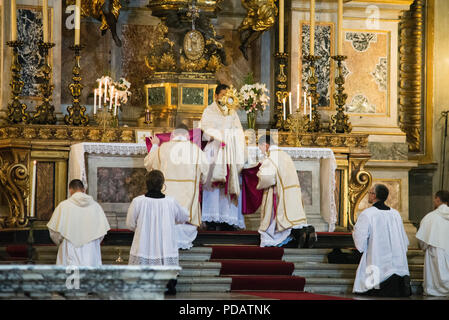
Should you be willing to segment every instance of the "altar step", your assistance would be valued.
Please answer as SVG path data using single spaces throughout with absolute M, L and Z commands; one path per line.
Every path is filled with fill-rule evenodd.
M 333 264 L 328 262 L 328 255 L 333 249 L 295 249 L 285 248 L 280 261 L 292 262 L 294 266 L 293 276 L 297 276 L 306 278 L 304 291 L 313 293 L 332 294 L 347 294 L 351 293 L 358 264 Z M 180 250 L 180 264 L 182 268 L 178 278 L 177 291 L 182 292 L 231 292 L 232 278 L 228 275 L 220 276 L 222 262 L 216 261 L 211 261 L 213 248 L 209 247 L 194 247 L 189 250 Z M 421 250 L 408 250 L 409 267 L 412 281 L 412 290 L 414 294 L 422 294 L 422 286 L 424 255 Z M 127 264 L 130 246 L 102 246 L 102 258 L 104 264 Z M 54 264 L 57 252 L 55 246 L 36 246 L 37 259 L 36 263 L 43 264 Z M 342 253 L 349 253 L 350 249 L 342 249 Z M 118 263 L 119 253 L 122 261 Z

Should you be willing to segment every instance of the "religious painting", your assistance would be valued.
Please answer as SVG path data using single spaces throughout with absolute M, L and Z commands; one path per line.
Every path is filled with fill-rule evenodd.
M 152 136 L 152 130 L 135 130 L 136 142 L 136 143 L 140 143 L 142 144 L 146 143 L 146 139 L 148 136 L 148 138 Z
M 401 196 L 402 188 L 401 179 L 373 179 L 372 187 L 376 184 L 383 184 L 387 187 L 389 191 L 389 195 L 387 201 L 384 203 L 388 206 L 397 210 L 401 212 L 402 208 L 401 203 Z M 364 210 L 373 205 L 368 203 L 368 192 L 361 201 L 358 208 L 357 213 L 358 214 Z
M 334 39 L 334 23 L 317 23 L 315 33 L 315 54 L 321 58 L 315 63 L 315 73 L 318 81 L 317 86 L 317 92 L 319 95 L 318 107 L 325 109 L 333 109 L 333 102 L 331 98 L 333 90 L 334 76 L 334 72 L 331 66 L 332 61 L 331 57 L 334 51 L 334 47 L 332 39 Z M 310 24 L 307 22 L 300 22 L 300 33 L 299 50 L 300 54 L 299 61 L 299 73 L 301 76 L 301 97 L 303 97 L 304 90 L 308 91 L 308 87 L 307 80 L 309 76 L 309 63 L 303 60 L 303 57 L 309 55 L 310 51 Z
M 354 114 L 363 114 L 369 116 L 388 115 L 389 111 L 389 71 L 390 33 L 387 31 L 382 31 L 344 30 L 344 36 L 343 51 L 348 57 L 345 63 L 345 92 L 349 95 L 346 104 L 346 112 Z
M 21 96 L 29 98 L 39 98 L 39 86 L 43 81 L 43 74 L 40 69 L 44 61 L 44 57 L 40 51 L 38 43 L 43 40 L 43 30 L 42 7 L 26 6 L 18 6 L 17 11 L 17 34 L 18 40 L 23 42 L 23 44 L 18 50 L 18 60 L 22 67 L 21 74 L 21 79 L 24 83 Z M 52 11 L 49 7 L 49 18 L 50 32 L 49 39 L 52 39 L 51 33 L 52 19 Z M 49 61 L 52 61 L 51 56 Z M 51 54 L 51 49 L 49 53 Z
M 133 198 L 146 193 L 145 176 L 147 172 L 145 168 L 125 168 L 97 167 L 97 201 L 101 203 L 130 203 Z
M 320 213 L 320 160 L 294 160 L 294 163 L 297 170 L 297 173 L 301 189 L 301 194 L 304 207 L 306 213 Z

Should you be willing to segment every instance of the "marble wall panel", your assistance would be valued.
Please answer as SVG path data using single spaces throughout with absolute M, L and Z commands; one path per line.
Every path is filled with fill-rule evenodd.
M 217 28 L 217 34 L 224 37 L 221 41 L 225 48 L 228 65 L 221 68 L 216 74 L 216 79 L 220 82 L 225 84 L 232 85 L 238 89 L 244 84 L 244 79 L 248 73 L 253 72 L 255 82 L 256 81 L 260 81 L 260 39 L 256 40 L 248 50 L 248 61 L 244 58 L 239 48 L 240 44 L 240 37 L 237 30 Z
M 318 23 L 315 32 L 315 55 L 320 56 L 321 57 L 315 65 L 316 71 L 316 75 L 318 79 L 317 90 L 320 96 L 318 105 L 321 107 L 330 108 L 332 103 L 331 98 L 333 83 L 333 70 L 331 67 L 331 57 L 334 51 L 332 39 L 334 39 L 334 23 Z M 299 50 L 302 58 L 310 53 L 310 25 L 305 22 L 300 22 L 299 35 L 300 39 L 299 44 L 300 45 Z M 301 75 L 301 98 L 303 95 L 304 89 L 308 92 L 308 86 L 307 81 L 309 74 L 309 64 L 303 62 L 301 57 L 299 64 L 299 71 Z
M 40 71 L 40 67 L 44 61 L 44 57 L 39 49 L 38 43 L 43 40 L 42 13 L 42 8 L 37 6 L 18 6 L 17 11 L 17 34 L 18 40 L 23 41 L 23 46 L 19 48 L 19 62 L 22 68 L 21 73 L 21 78 L 24 83 L 21 96 L 26 97 L 32 97 L 37 98 L 39 95 L 39 84 L 42 83 L 42 74 Z M 52 22 L 51 10 L 49 10 L 49 21 Z
M 385 203 L 386 205 L 399 211 L 400 213 L 402 210 L 402 202 L 401 198 L 402 186 L 402 179 L 373 179 L 373 186 L 376 184 L 384 184 L 389 190 L 389 195 L 387 200 Z M 358 208 L 358 213 L 362 212 L 365 209 L 371 206 L 368 202 L 368 195 L 367 193 L 361 201 Z
M 55 199 L 55 162 L 42 162 L 37 162 L 36 183 L 36 215 L 37 219 L 49 221 L 55 208 L 54 198 Z
M 128 103 L 131 106 L 143 109 L 147 103 L 145 101 L 146 97 L 144 86 L 146 81 L 150 76 L 149 70 L 145 64 L 145 57 L 148 53 L 149 48 L 151 43 L 156 40 L 154 30 L 155 26 L 147 25 L 137 25 L 127 24 L 122 26 L 122 40 L 123 42 L 121 67 L 123 75 L 127 80 L 131 82 L 131 87 L 130 89 L 132 94 Z
M 349 94 L 346 105 L 348 113 L 371 115 L 388 115 L 389 111 L 389 68 L 390 36 L 388 31 L 368 31 L 346 30 L 343 45 L 344 54 L 348 56 L 345 74 L 346 78 L 345 91 Z

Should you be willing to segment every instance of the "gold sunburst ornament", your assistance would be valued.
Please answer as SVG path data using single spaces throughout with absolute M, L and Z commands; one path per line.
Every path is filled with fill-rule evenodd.
M 236 89 L 231 85 L 229 89 L 227 90 L 225 95 L 219 100 L 219 105 L 222 111 L 225 115 L 229 115 L 232 109 L 233 110 L 237 110 L 239 107 L 239 102 L 238 93 Z

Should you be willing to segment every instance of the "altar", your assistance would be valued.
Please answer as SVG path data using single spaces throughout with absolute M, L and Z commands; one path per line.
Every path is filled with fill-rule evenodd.
M 145 144 L 133 143 L 87 143 L 72 144 L 69 155 L 69 169 L 68 180 L 79 179 L 88 186 L 87 191 L 103 207 L 112 229 L 126 229 L 126 213 L 132 199 L 146 192 L 145 179 L 146 171 L 143 160 L 147 153 L 147 148 Z M 334 231 L 337 219 L 337 211 L 335 194 L 336 188 L 335 174 L 337 166 L 333 151 L 328 148 L 308 148 L 280 147 L 292 157 L 296 167 L 301 186 L 303 201 L 308 223 L 314 225 L 317 231 Z M 257 146 L 249 146 L 247 168 L 262 160 L 262 155 Z M 248 230 L 258 230 L 260 217 L 258 210 L 256 213 L 245 215 L 245 223 Z

